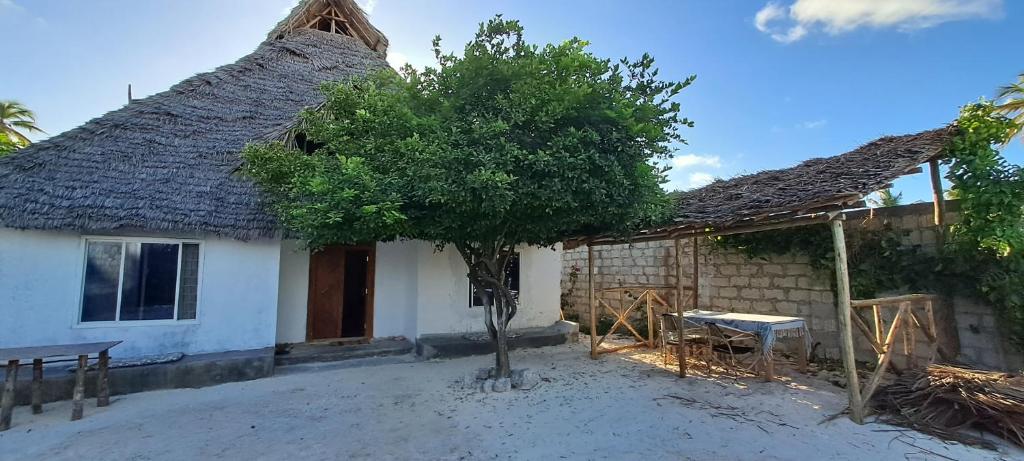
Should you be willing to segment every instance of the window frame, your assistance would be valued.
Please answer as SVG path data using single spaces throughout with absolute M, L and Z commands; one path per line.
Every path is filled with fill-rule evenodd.
M 203 240 L 151 237 L 132 237 L 97 235 L 82 235 L 80 243 L 80 252 L 81 261 L 80 265 L 78 298 L 73 321 L 73 328 L 92 328 L 134 326 L 153 326 L 186 325 L 198 324 L 200 314 L 202 293 L 205 246 Z M 170 319 L 144 320 L 120 320 L 123 282 L 126 253 L 126 246 L 130 243 L 178 244 L 177 265 L 176 269 L 174 317 Z M 109 321 L 101 321 L 83 322 L 82 317 L 84 305 L 86 274 L 88 263 L 88 248 L 89 242 L 109 242 L 121 244 L 121 256 L 118 279 L 117 298 L 115 309 L 115 320 Z M 196 314 L 194 319 L 178 319 L 180 298 L 182 254 L 184 244 L 198 244 Z

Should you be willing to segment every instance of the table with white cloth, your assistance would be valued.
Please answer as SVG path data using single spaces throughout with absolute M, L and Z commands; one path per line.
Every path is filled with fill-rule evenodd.
M 800 338 L 802 347 L 798 347 L 798 364 L 802 372 L 806 369 L 807 359 L 811 346 L 811 338 L 805 320 L 798 317 L 699 310 L 690 310 L 683 313 L 684 318 L 690 322 L 700 324 L 710 323 L 738 330 L 757 333 L 761 343 L 761 349 L 765 363 L 765 377 L 770 380 L 773 376 L 773 356 L 772 352 L 777 339 L 781 337 L 787 337 Z

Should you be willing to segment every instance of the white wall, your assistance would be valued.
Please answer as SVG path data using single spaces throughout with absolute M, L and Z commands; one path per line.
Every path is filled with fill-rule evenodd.
M 449 248 L 440 253 L 435 253 L 432 245 L 424 243 L 419 251 L 419 305 L 417 327 L 418 334 L 460 333 L 484 331 L 483 307 L 469 308 L 469 285 L 465 263 L 455 249 Z M 560 246 L 555 249 L 530 247 L 520 248 L 520 307 L 511 324 L 512 328 L 542 327 L 551 325 L 559 319 L 561 252 Z
M 253 349 L 274 346 L 277 313 L 279 242 L 270 240 L 247 242 L 212 238 L 203 240 L 197 320 L 177 322 L 161 321 L 151 324 L 139 322 L 133 325 L 98 326 L 78 324 L 84 252 L 82 238 L 79 234 L 0 229 L 0 347 L 120 340 L 125 342 L 112 350 L 112 355 L 124 357 L 171 352 L 198 353 Z
M 377 337 L 402 336 L 412 339 L 424 334 L 480 332 L 484 330 L 483 308 L 469 308 L 469 285 L 466 266 L 456 250 L 449 248 L 438 254 L 433 244 L 423 241 L 400 241 L 376 244 L 373 335 Z M 520 310 L 512 323 L 513 328 L 549 326 L 559 319 L 561 251 L 555 248 L 521 248 Z M 297 242 L 284 241 L 282 245 L 277 342 L 304 342 L 308 283 L 308 252 L 301 250 Z
M 376 249 L 374 296 L 374 337 L 400 336 L 415 339 L 417 335 L 417 301 L 418 297 L 417 270 L 417 260 L 419 248 L 425 242 L 411 241 L 398 241 L 400 242 L 378 243 Z
M 278 293 L 277 331 L 276 338 L 276 343 L 291 343 L 304 342 L 306 337 L 307 306 L 309 277 L 309 251 L 304 248 L 301 242 L 290 240 L 286 240 L 281 242 L 280 257 L 280 273 Z

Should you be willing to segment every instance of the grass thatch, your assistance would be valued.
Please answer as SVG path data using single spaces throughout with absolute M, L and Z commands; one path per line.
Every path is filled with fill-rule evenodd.
M 882 137 L 847 153 L 831 157 L 811 159 L 791 168 L 764 171 L 731 179 L 717 181 L 707 186 L 679 194 L 677 205 L 676 226 L 686 226 L 723 228 L 741 221 L 767 217 L 775 213 L 798 212 L 828 205 L 845 205 L 859 201 L 865 196 L 881 189 L 896 179 L 941 153 L 956 128 L 948 127 L 910 135 Z
M 88 232 L 145 231 L 198 234 L 203 232 L 242 240 L 277 235 L 278 225 L 263 207 L 256 185 L 236 173 L 241 161 L 239 153 L 246 144 L 293 123 L 298 112 L 323 101 L 318 85 L 387 66 L 383 53 L 373 52 L 360 39 L 301 28 L 263 43 L 251 54 L 230 65 L 192 77 L 159 94 L 139 100 L 0 160 L 0 227 Z

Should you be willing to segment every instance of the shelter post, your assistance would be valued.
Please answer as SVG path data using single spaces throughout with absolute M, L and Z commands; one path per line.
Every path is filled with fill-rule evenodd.
M 851 321 L 851 299 L 850 286 L 845 239 L 842 216 L 839 216 L 830 221 L 834 245 L 837 286 L 837 309 L 840 343 L 843 363 L 846 374 L 851 419 L 858 424 L 863 424 L 864 409 L 856 367 Z
M 692 248 L 693 252 L 692 259 L 692 269 L 693 269 L 691 282 L 692 286 L 692 304 L 691 306 L 693 310 L 699 309 L 699 237 L 693 237 L 692 242 Z
M 678 238 L 674 240 L 675 256 L 676 292 L 676 311 L 678 323 L 678 341 L 677 349 L 678 373 L 678 377 L 686 377 L 687 368 L 685 353 L 685 333 L 684 335 L 685 324 L 683 316 L 683 291 L 684 287 L 683 278 L 683 244 L 681 239 Z M 694 267 L 695 272 L 697 267 Z
M 598 358 L 597 341 L 598 334 L 597 330 L 595 285 L 594 278 L 594 254 L 593 245 L 587 244 L 588 264 L 588 288 L 589 310 L 589 323 L 590 329 L 589 334 L 591 346 L 591 350 L 590 355 L 592 359 Z
M 933 196 L 933 205 L 934 223 L 938 228 L 938 239 L 940 246 L 945 242 L 945 212 L 944 193 L 941 181 L 939 163 L 937 159 L 933 159 L 929 161 L 929 166 Z

